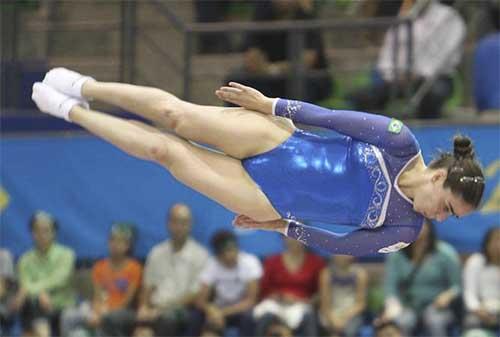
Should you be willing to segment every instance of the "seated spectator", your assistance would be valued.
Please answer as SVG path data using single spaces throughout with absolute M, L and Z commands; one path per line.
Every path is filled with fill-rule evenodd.
M 140 307 L 138 313 L 137 318 L 143 334 L 146 328 L 153 328 L 153 336 L 177 336 L 185 334 L 192 335 L 188 332 L 191 308 L 194 303 L 199 286 L 199 275 L 208 258 L 208 252 L 200 244 L 190 237 L 190 233 L 192 225 L 192 216 L 189 207 L 184 204 L 175 204 L 170 209 L 167 218 L 166 224 L 170 239 L 154 246 L 147 258 L 144 273 L 144 284 Z
M 67 310 L 63 313 L 61 327 L 63 336 L 81 336 L 83 331 L 101 332 L 107 336 L 120 336 L 131 335 L 135 318 L 135 312 L 132 307 L 140 286 L 142 274 L 142 268 L 138 261 L 130 257 L 131 249 L 134 238 L 134 228 L 130 225 L 123 223 L 117 223 L 112 226 L 108 243 L 110 257 L 96 262 L 92 270 L 92 282 L 94 293 L 91 307 L 85 302 L 77 308 Z
M 349 337 L 358 335 L 358 331 L 364 321 L 362 315 L 366 307 L 367 288 L 368 278 L 367 274 L 365 270 L 353 264 L 355 258 L 351 256 L 339 255 L 332 257 L 330 265 L 323 269 L 320 276 L 320 299 L 321 321 L 325 329 L 331 335 L 340 335 Z
M 482 252 L 471 255 L 465 265 L 463 274 L 464 286 L 464 299 L 466 311 L 465 328 L 472 334 L 473 329 L 480 329 L 488 331 L 491 333 L 499 332 L 500 326 L 500 226 L 489 230 L 483 241 Z M 470 335 L 466 332 L 466 336 Z
M 72 277 L 74 272 L 75 254 L 71 249 L 55 242 L 58 225 L 55 219 L 49 214 L 43 211 L 38 211 L 31 218 L 29 226 L 35 244 L 34 248 L 22 255 L 18 264 L 19 289 L 16 295 L 13 307 L 20 310 L 22 327 L 25 333 L 43 336 L 54 336 L 59 335 L 59 320 L 61 311 L 73 305 L 75 301 L 74 293 L 71 284 Z
M 285 247 L 284 253 L 266 258 L 264 265 L 264 274 L 261 284 L 261 294 L 262 300 L 255 308 L 253 313 L 256 320 L 256 335 L 263 336 L 269 329 L 269 325 L 278 318 L 289 328 L 293 330 L 294 335 L 307 336 L 317 336 L 317 328 L 316 319 L 313 313 L 313 306 L 314 296 L 318 290 L 319 276 L 325 264 L 322 258 L 308 251 L 303 244 L 293 239 L 284 237 Z
M 423 329 L 427 336 L 447 336 L 447 328 L 454 320 L 452 305 L 455 299 L 459 299 L 461 291 L 460 284 L 460 262 L 458 254 L 452 246 L 436 238 L 433 223 L 426 221 L 417 240 L 411 245 L 403 250 L 389 255 L 386 261 L 385 294 L 385 311 L 382 317 L 382 321 L 386 319 L 393 320 L 400 326 L 406 335 L 414 336 L 419 322 L 423 323 Z
M 258 294 L 258 283 L 262 275 L 262 269 L 261 264 L 257 257 L 239 250 L 237 240 L 234 234 L 229 231 L 221 230 L 212 237 L 211 244 L 215 255 L 208 262 L 200 276 L 201 286 L 197 301 L 197 305 L 200 310 L 194 317 L 191 323 L 197 328 L 192 335 L 198 336 L 203 327 L 203 331 L 218 331 L 222 336 L 225 327 L 235 327 L 239 329 L 239 336 L 253 336 L 253 324 L 251 312 L 256 302 Z
M 244 49 L 244 67 L 239 71 L 229 75 L 226 82 L 235 81 L 256 88 L 267 96 L 272 97 L 291 97 L 288 80 L 292 70 L 290 61 L 291 57 L 288 53 L 288 37 L 286 32 L 279 31 L 277 32 L 258 32 L 248 35 L 246 41 Z M 321 33 L 311 31 L 305 34 L 304 43 L 303 63 L 306 70 L 316 70 L 314 74 L 307 75 L 303 84 L 303 101 L 314 102 L 324 99 L 332 94 L 332 80 L 328 70 Z M 255 9 L 253 21 L 302 20 L 311 20 L 315 18 L 315 2 L 311 0 L 293 0 L 289 1 L 275 0 L 255 1 Z
M 380 322 L 375 324 L 374 328 L 375 332 L 375 337 L 403 337 L 402 332 L 398 325 L 393 321 L 382 321 Z
M 500 32 L 498 32 L 487 36 L 480 40 L 475 51 L 474 60 L 473 76 L 474 90 L 474 97 L 477 109 L 481 112 L 491 110 L 497 111 L 500 110 Z
M 194 0 L 194 6 L 196 21 L 201 23 L 222 22 L 227 20 L 228 12 L 231 2 L 230 0 L 214 0 L 210 1 L 202 0 Z M 231 51 L 231 41 L 227 33 L 217 32 L 219 33 L 210 33 L 198 34 L 198 50 L 200 54 L 221 53 L 226 53 Z
M 15 313 L 12 309 L 13 301 L 16 291 L 16 283 L 12 256 L 8 250 L 4 249 L 0 249 L 0 335 L 2 336 L 11 335 L 11 331 L 15 318 Z
M 437 118 L 441 116 L 441 111 L 445 102 L 453 94 L 453 84 L 452 75 L 460 61 L 463 49 L 462 44 L 465 37 L 466 29 L 464 21 L 456 10 L 435 0 L 429 0 L 413 23 L 413 62 L 410 70 L 411 82 L 407 82 L 407 57 L 408 53 L 407 40 L 407 25 L 401 25 L 389 29 L 379 53 L 378 63 L 376 67 L 377 77 L 370 86 L 348 95 L 348 100 L 356 110 L 369 111 L 384 109 L 391 95 L 391 89 L 395 89 L 398 96 L 402 97 L 410 85 L 413 92 L 425 81 L 432 79 L 433 83 L 423 97 L 416 108 L 417 118 Z M 414 0 L 405 0 L 401 7 L 400 16 L 405 16 L 412 10 L 413 6 L 420 6 L 423 2 Z M 395 45 L 394 40 L 394 34 L 398 34 L 399 46 L 397 51 L 396 64 L 394 62 Z

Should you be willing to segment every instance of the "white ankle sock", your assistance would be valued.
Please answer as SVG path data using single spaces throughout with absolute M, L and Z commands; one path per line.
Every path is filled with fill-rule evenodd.
M 74 71 L 64 68 L 60 67 L 51 69 L 46 75 L 43 82 L 48 85 L 64 94 L 68 95 L 72 97 L 84 100 L 81 90 L 84 83 L 88 81 L 96 81 L 92 77 L 86 76 Z
M 37 81 L 33 86 L 32 98 L 40 110 L 45 113 L 64 119 L 70 122 L 69 113 L 75 105 L 79 105 L 87 109 L 88 109 L 88 103 L 82 100 L 71 97 L 60 92 L 48 85 Z

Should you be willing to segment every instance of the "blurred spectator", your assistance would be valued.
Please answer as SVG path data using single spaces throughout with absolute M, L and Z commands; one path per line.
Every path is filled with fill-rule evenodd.
M 16 291 L 16 283 L 12 256 L 8 250 L 4 249 L 0 249 L 0 335 L 2 336 L 9 335 L 15 319 L 15 313 L 12 306 Z
M 235 327 L 239 329 L 239 336 L 253 336 L 251 311 L 257 299 L 258 293 L 258 282 L 263 274 L 261 264 L 256 256 L 248 254 L 239 250 L 236 237 L 232 232 L 222 230 L 213 235 L 211 242 L 213 250 L 215 256 L 209 260 L 200 277 L 201 287 L 197 300 L 198 308 L 202 310 L 196 314 L 191 322 L 196 328 L 192 335 L 198 335 L 204 325 L 204 330 L 218 331 L 221 335 L 226 327 Z
M 313 313 L 313 301 L 318 289 L 319 275 L 325 264 L 322 258 L 312 253 L 308 252 L 303 244 L 293 239 L 284 237 L 285 247 L 284 253 L 266 258 L 264 265 L 264 274 L 261 285 L 262 300 L 255 308 L 253 313 L 256 320 L 256 336 L 265 335 L 271 325 L 277 317 L 290 328 L 294 331 L 294 335 L 307 336 L 317 336 L 317 328 L 316 319 Z
M 426 81 L 432 81 L 432 84 L 424 95 L 416 108 L 418 118 L 440 118 L 443 105 L 453 92 L 453 84 L 452 75 L 460 61 L 463 49 L 462 44 L 465 37 L 466 29 L 465 23 L 458 12 L 454 9 L 435 0 L 405 0 L 401 6 L 400 17 L 406 16 L 411 11 L 422 7 L 412 25 L 413 33 L 413 62 L 410 71 L 411 81 L 407 82 L 407 65 L 408 51 L 407 44 L 408 38 L 406 25 L 401 25 L 389 29 L 379 53 L 375 79 L 370 86 L 348 95 L 348 99 L 355 110 L 370 111 L 384 109 L 391 95 L 391 90 L 395 90 L 396 96 L 403 96 L 409 86 L 413 92 Z M 398 34 L 399 48 L 395 51 L 395 34 Z M 394 64 L 394 53 L 396 53 L 396 64 Z
M 154 336 L 177 336 L 185 334 L 190 317 L 190 309 L 194 303 L 196 294 L 199 288 L 199 275 L 208 258 L 208 252 L 200 244 L 190 237 L 192 222 L 192 216 L 189 207 L 184 204 L 176 204 L 170 209 L 167 220 L 167 229 L 171 238 L 153 247 L 147 259 L 144 272 L 144 285 L 140 308 L 137 316 L 139 324 L 151 327 L 154 331 Z
M 288 37 L 286 32 L 257 32 L 248 35 L 245 45 L 244 64 L 243 69 L 228 76 L 227 81 L 236 81 L 258 89 L 268 96 L 273 97 L 291 97 L 290 93 L 288 79 L 292 71 L 290 62 L 291 56 L 287 55 L 288 49 Z M 332 94 L 332 79 L 329 73 L 321 33 L 316 31 L 312 31 L 305 34 L 304 43 L 303 63 L 306 70 L 316 70 L 313 74 L 305 76 L 303 88 L 303 101 L 315 102 L 324 99 Z M 315 2 L 311 0 L 266 0 L 255 2 L 255 9 L 253 21 L 304 20 L 315 19 Z
M 481 252 L 472 255 L 467 261 L 465 265 L 463 278 L 464 280 L 464 299 L 467 315 L 465 321 L 465 329 L 484 329 L 493 332 L 500 332 L 500 230 L 500 226 L 489 230 L 484 239 Z
M 203 0 L 194 0 L 194 5 L 196 21 L 202 23 L 221 22 L 226 21 L 229 7 L 231 4 L 231 0 L 213 0 L 209 1 Z M 231 51 L 230 40 L 227 33 L 207 33 L 203 34 L 200 34 L 198 40 L 198 51 L 203 54 L 216 53 L 223 53 Z
M 92 281 L 94 294 L 91 308 L 86 302 L 77 308 L 67 310 L 63 313 L 61 327 L 63 336 L 81 336 L 84 330 L 88 329 L 96 331 L 100 331 L 107 336 L 120 336 L 131 335 L 135 318 L 135 312 L 132 307 L 140 285 L 142 274 L 142 268 L 138 261 L 129 257 L 134 239 L 134 227 L 124 223 L 117 223 L 112 226 L 108 244 L 110 257 L 96 262 L 92 270 Z
M 38 211 L 32 217 L 29 224 L 33 237 L 35 247 L 21 256 L 18 266 L 19 289 L 14 300 L 14 308 L 20 310 L 22 326 L 25 333 L 33 333 L 40 336 L 54 336 L 59 335 L 59 318 L 62 310 L 73 305 L 75 301 L 74 293 L 71 284 L 74 271 L 75 255 L 71 249 L 55 242 L 58 225 L 55 219 L 49 214 L 43 211 Z
M 500 110 L 500 32 L 498 33 L 490 34 L 479 41 L 474 56 L 473 80 L 474 86 L 474 95 L 475 101 L 478 111 L 496 110 Z
M 362 315 L 366 307 L 367 288 L 368 278 L 367 274 L 365 270 L 353 264 L 355 258 L 351 256 L 339 255 L 332 257 L 331 261 L 329 266 L 322 270 L 320 277 L 320 298 L 321 320 L 322 324 L 328 332 L 330 336 L 345 336 L 350 337 L 358 335 L 358 331 L 364 321 Z
M 436 239 L 434 227 L 430 221 L 426 221 L 417 240 L 410 246 L 401 251 L 389 255 L 386 261 L 386 276 L 385 281 L 386 305 L 382 320 L 387 319 L 396 321 L 400 326 L 406 335 L 415 335 L 415 329 L 421 325 L 428 336 L 447 336 L 447 327 L 455 320 L 451 304 L 460 297 L 460 262 L 458 254 L 452 246 Z
M 393 321 L 382 321 L 380 322 L 375 324 L 375 337 L 403 337 L 402 332 L 398 325 Z

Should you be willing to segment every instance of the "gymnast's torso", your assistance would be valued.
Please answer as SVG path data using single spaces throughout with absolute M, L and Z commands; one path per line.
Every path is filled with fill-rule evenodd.
M 399 177 L 406 167 L 420 156 L 419 146 L 412 134 L 401 122 L 386 117 L 351 111 L 338 111 L 321 108 L 304 102 L 278 99 L 274 113 L 279 116 L 287 117 L 297 122 L 327 128 L 321 132 L 312 132 L 298 129 L 284 142 L 272 150 L 243 160 L 245 169 L 266 195 L 271 203 L 283 218 L 295 220 L 309 224 L 319 223 L 326 224 L 347 225 L 360 229 L 380 231 L 392 226 L 399 230 L 409 226 L 413 228 L 401 241 L 395 242 L 397 249 L 414 240 L 423 221 L 423 217 L 414 211 L 412 203 L 399 189 L 397 183 Z M 308 230 L 304 231 L 305 226 L 298 222 L 288 230 L 288 236 L 294 236 L 307 244 L 311 236 Z M 376 250 L 380 252 L 392 251 L 385 243 Z

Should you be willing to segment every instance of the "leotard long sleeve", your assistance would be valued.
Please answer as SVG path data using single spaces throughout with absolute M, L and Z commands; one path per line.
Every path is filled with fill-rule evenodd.
M 326 109 L 315 105 L 303 102 L 283 99 L 277 99 L 272 111 L 275 115 L 289 118 L 295 122 L 330 129 L 344 136 L 347 143 L 348 153 L 345 161 L 349 162 L 349 149 L 354 147 L 358 142 L 371 145 L 386 179 L 372 180 L 374 185 L 373 190 L 379 186 L 382 193 L 378 195 L 366 189 L 370 200 L 367 212 L 373 211 L 371 215 L 373 221 L 366 220 L 366 214 L 361 222 L 349 224 L 359 228 L 347 234 L 340 234 L 310 225 L 302 224 L 299 220 L 324 220 L 328 219 L 311 219 L 313 216 L 290 220 L 287 230 L 286 235 L 313 246 L 335 254 L 364 255 L 380 252 L 385 253 L 401 249 L 415 240 L 420 230 L 423 219 L 421 215 L 413 211 L 411 200 L 402 194 L 396 183 L 399 175 L 403 170 L 420 152 L 419 145 L 410 130 L 398 120 L 362 112 Z M 349 223 L 340 219 L 332 218 L 331 223 Z M 378 201 L 383 207 L 373 207 L 373 200 Z M 294 207 L 290 207 L 292 218 L 294 217 Z M 359 148 L 350 153 L 360 153 Z M 360 189 L 359 194 L 363 194 L 364 190 Z M 349 193 L 341 190 L 337 193 Z M 350 179 L 346 175 L 343 179 Z M 384 183 L 389 186 L 384 187 Z

